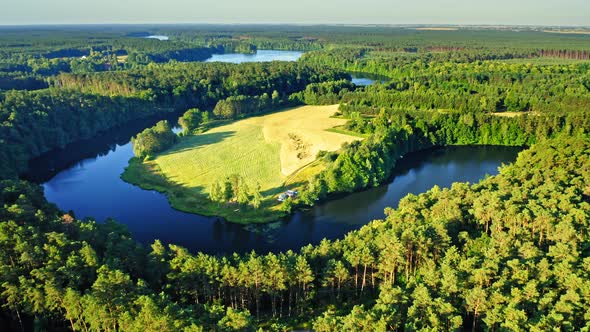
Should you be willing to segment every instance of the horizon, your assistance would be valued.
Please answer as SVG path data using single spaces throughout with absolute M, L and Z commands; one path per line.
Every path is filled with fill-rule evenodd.
M 214 2 L 199 0 L 170 0 L 165 5 L 151 0 L 131 0 L 123 2 L 116 0 L 105 0 L 98 2 L 79 0 L 56 0 L 49 2 L 38 0 L 11 1 L 7 6 L 8 10 L 0 12 L 0 26 L 52 25 L 102 25 L 115 24 L 134 25 L 209 24 L 218 25 L 222 24 L 319 25 L 441 25 L 464 26 L 549 26 L 586 27 L 590 26 L 590 17 L 584 13 L 590 13 L 590 2 L 579 0 L 564 0 L 558 3 L 550 0 L 524 0 L 517 2 L 506 0 L 489 1 L 477 0 L 425 0 L 413 2 L 393 0 L 367 0 L 362 3 L 349 0 L 328 0 L 321 2 L 310 0 L 301 0 L 297 3 L 268 0 L 245 1 L 229 0 L 218 0 Z
M 497 24 L 490 23 L 484 24 L 469 24 L 439 23 L 411 23 L 406 24 L 384 23 L 311 23 L 285 22 L 273 22 L 259 23 L 237 22 L 233 23 L 223 22 L 152 22 L 137 23 L 117 22 L 108 22 L 102 23 L 98 22 L 90 23 L 23 23 L 5 24 L 0 22 L 0 27 L 79 27 L 77 26 L 92 27 L 125 26 L 301 26 L 312 27 L 316 26 L 337 27 L 379 27 L 402 28 L 437 27 L 462 28 L 511 28 L 515 27 L 530 28 L 586 28 L 590 29 L 590 24 L 582 25 L 571 24 L 567 25 L 561 24 Z

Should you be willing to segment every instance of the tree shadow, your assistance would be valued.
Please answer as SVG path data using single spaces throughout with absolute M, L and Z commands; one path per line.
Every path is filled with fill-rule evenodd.
M 236 131 L 223 131 L 225 132 L 207 133 L 197 135 L 181 137 L 179 142 L 169 149 L 159 154 L 160 155 L 168 155 L 186 151 L 193 150 L 206 146 L 218 143 L 222 141 L 235 135 Z

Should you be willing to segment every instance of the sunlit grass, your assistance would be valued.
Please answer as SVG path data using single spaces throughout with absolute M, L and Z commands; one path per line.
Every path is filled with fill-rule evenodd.
M 323 164 L 314 161 L 319 151 L 334 151 L 339 149 L 343 143 L 361 139 L 342 132 L 334 132 L 329 129 L 345 124 L 346 120 L 331 117 L 337 110 L 337 105 L 329 106 L 306 106 L 262 116 L 254 117 L 215 127 L 201 134 L 181 138 L 180 142 L 168 150 L 156 156 L 153 160 L 141 163 L 135 159 L 122 177 L 127 181 L 141 186 L 147 189 L 152 189 L 167 193 L 173 207 L 185 211 L 208 215 L 220 215 L 232 221 L 247 222 L 269 221 L 278 218 L 282 214 L 275 196 L 286 189 L 301 189 L 308 178 L 322 170 Z M 251 188 L 259 184 L 264 198 L 262 207 L 257 212 L 248 208 L 231 205 L 213 203 L 208 200 L 208 191 L 214 181 L 221 181 L 234 174 L 242 176 Z M 300 139 L 304 148 L 297 149 L 292 137 Z

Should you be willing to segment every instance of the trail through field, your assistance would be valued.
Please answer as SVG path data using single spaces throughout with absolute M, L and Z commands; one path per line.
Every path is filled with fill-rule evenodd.
M 339 133 L 329 132 L 325 130 L 344 124 L 347 120 L 331 118 L 337 111 L 339 105 L 329 106 L 305 106 L 286 112 L 276 113 L 265 117 L 262 125 L 265 139 L 269 142 L 278 142 L 281 146 L 280 152 L 281 168 L 282 175 L 289 176 L 302 167 L 314 161 L 319 151 L 336 151 L 346 142 L 352 142 L 360 138 Z

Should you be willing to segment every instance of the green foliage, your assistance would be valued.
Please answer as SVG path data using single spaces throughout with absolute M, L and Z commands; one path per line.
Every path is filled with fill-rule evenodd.
M 570 113 L 566 115 L 549 114 L 541 116 L 533 115 L 512 118 L 483 114 L 467 114 L 451 113 L 442 115 L 418 112 L 403 113 L 397 112 L 389 116 L 383 112 L 372 121 L 373 135 L 368 139 L 347 145 L 325 171 L 316 178 L 310 180 L 307 189 L 309 193 L 304 196 L 306 203 L 317 197 L 321 198 L 325 196 L 324 183 L 328 193 L 337 192 L 351 192 L 377 186 L 388 180 L 398 159 L 408 153 L 437 146 L 454 145 L 498 145 L 529 146 L 544 139 L 560 135 L 573 135 L 587 133 L 590 123 L 585 113 Z
M 209 190 L 209 199 L 214 202 L 219 202 L 219 203 L 223 202 L 224 198 L 224 193 L 223 188 L 220 183 L 219 181 L 216 181 L 211 184 L 211 186 Z
M 179 125 L 183 128 L 183 134 L 187 135 L 193 133 L 197 129 L 198 129 L 202 122 L 204 122 L 204 117 L 202 112 L 198 108 L 194 108 L 186 111 L 178 120 Z
M 172 130 L 169 124 L 166 120 L 164 120 L 157 123 L 154 127 L 146 129 L 131 139 L 133 146 L 133 151 L 137 157 L 142 158 L 153 156 L 156 154 L 165 150 L 171 146 L 177 141 L 177 137 Z
M 218 327 L 223 331 L 237 331 L 235 330 L 243 331 L 247 331 L 251 329 L 252 325 L 252 319 L 248 311 L 238 311 L 234 310 L 230 307 L 231 308 L 227 308 L 227 312 L 225 316 L 217 323 Z
M 346 93 L 355 89 L 354 85 L 348 80 L 344 80 L 322 82 L 320 83 L 313 83 L 308 85 L 305 90 L 299 93 L 303 102 L 310 105 L 324 105 L 337 104 Z
M 110 97 L 82 93 L 74 90 L 58 89 L 52 89 L 31 92 L 21 91 L 12 91 L 5 94 L 4 98 L 0 98 L 0 117 L 2 121 L 0 128 L 0 173 L 4 177 L 27 169 L 28 160 L 52 149 L 65 147 L 68 143 L 93 137 L 101 132 L 123 124 L 136 119 L 167 113 L 171 109 L 161 109 L 155 108 L 147 102 L 133 98 Z

